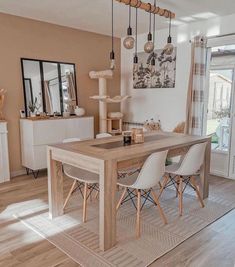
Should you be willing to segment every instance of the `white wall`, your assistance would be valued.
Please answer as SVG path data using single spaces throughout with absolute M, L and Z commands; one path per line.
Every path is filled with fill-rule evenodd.
M 185 116 L 187 92 L 188 82 L 191 60 L 191 47 L 189 41 L 192 37 L 199 34 L 203 34 L 207 36 L 211 36 L 231 33 L 235 32 L 235 28 L 234 24 L 235 18 L 235 14 L 227 16 L 179 26 L 174 28 L 172 33 L 174 45 L 177 46 L 176 77 L 176 87 L 171 89 L 147 89 L 139 90 L 133 89 L 132 81 L 133 51 L 126 50 L 122 45 L 121 54 L 121 91 L 123 95 L 126 94 L 130 95 L 131 97 L 127 102 L 122 105 L 122 110 L 125 115 L 125 120 L 139 122 L 152 118 L 156 119 L 160 118 L 164 130 L 172 130 L 176 124 L 186 119 Z M 157 49 L 164 47 L 168 34 L 168 30 L 161 30 L 156 32 L 157 40 Z M 141 34 L 138 39 L 138 50 L 139 52 L 143 51 L 143 47 L 146 40 L 146 34 Z

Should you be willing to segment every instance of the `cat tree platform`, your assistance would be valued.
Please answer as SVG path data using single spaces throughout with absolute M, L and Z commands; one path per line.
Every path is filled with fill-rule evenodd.
M 129 96 L 122 96 L 118 95 L 112 98 L 107 94 L 107 79 L 112 79 L 113 77 L 113 71 L 111 70 L 106 70 L 102 71 L 90 71 L 89 75 L 91 79 L 98 79 L 99 83 L 99 95 L 95 95 L 90 97 L 91 99 L 99 101 L 99 131 L 100 133 L 104 133 L 109 132 L 113 134 L 114 133 L 113 126 L 113 122 L 118 121 L 119 128 L 115 130 L 115 134 L 116 132 L 121 133 L 122 131 L 122 117 L 120 118 L 108 118 L 107 109 L 107 104 L 117 103 L 121 103 L 129 98 Z

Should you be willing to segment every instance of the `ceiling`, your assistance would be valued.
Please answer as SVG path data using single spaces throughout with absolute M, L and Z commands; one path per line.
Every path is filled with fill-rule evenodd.
M 111 18 L 110 14 L 111 6 L 111 0 L 43 0 L 0 0 L 0 12 L 11 14 L 43 21 L 93 32 L 109 35 L 111 31 L 110 22 Z M 158 0 L 157 3 L 160 7 L 169 9 L 176 13 L 176 19 L 173 23 L 177 25 L 210 18 L 217 16 L 221 16 L 235 13 L 235 0 L 229 0 L 224 1 L 218 0 Z M 126 35 L 128 9 L 126 5 L 114 1 L 115 13 L 115 36 L 121 37 Z M 147 32 L 148 28 L 148 20 L 147 13 L 143 11 L 139 11 L 139 33 Z M 167 19 L 157 16 L 157 28 L 159 29 L 168 27 L 168 23 Z M 153 2 L 153 0 L 142 0 L 146 2 Z

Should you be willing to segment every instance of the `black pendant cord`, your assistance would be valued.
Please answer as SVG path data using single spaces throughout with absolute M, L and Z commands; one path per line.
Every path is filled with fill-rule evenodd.
M 149 32 L 151 35 L 151 27 L 152 29 L 151 25 L 152 21 L 151 17 L 151 13 L 150 11 L 149 22 Z
M 113 1 L 115 0 L 112 0 L 112 53 L 114 53 L 114 12 Z
M 131 28 L 131 5 L 129 5 L 129 28 Z
M 169 37 L 171 37 L 171 19 L 172 21 L 171 17 L 171 13 L 170 14 L 169 28 Z
M 138 40 L 137 34 L 138 36 L 138 8 L 136 8 L 136 33 L 135 31 L 136 35 L 136 39 L 135 50 L 135 56 L 137 56 L 138 47 L 137 38 Z
M 156 15 L 154 12 L 153 25 L 153 43 L 155 48 L 155 34 L 156 36 L 155 31 L 156 19 Z M 154 8 L 156 8 L 156 0 L 154 0 Z
M 153 45 L 155 50 L 155 40 L 156 32 L 155 34 L 156 26 L 155 28 L 156 24 L 156 16 L 154 12 L 153 25 Z M 151 61 L 151 65 L 154 66 L 155 66 L 155 54 L 154 49 L 152 54 L 153 56 Z M 156 8 L 156 0 L 154 0 L 154 8 Z

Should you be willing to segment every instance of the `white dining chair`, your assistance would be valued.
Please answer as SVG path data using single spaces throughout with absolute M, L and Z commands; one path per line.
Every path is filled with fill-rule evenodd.
M 65 208 L 77 184 L 78 184 L 78 188 L 80 191 L 83 197 L 83 222 L 86 222 L 87 210 L 87 200 L 91 195 L 92 191 L 94 190 L 98 191 L 99 176 L 96 174 L 90 172 L 67 164 L 63 164 L 63 168 L 64 174 L 70 178 L 74 179 L 74 181 L 70 189 L 63 206 L 63 210 Z M 77 138 L 69 138 L 71 139 L 67 139 L 63 140 L 63 143 L 76 142 L 81 140 Z M 82 193 L 81 187 L 84 186 L 84 189 Z
M 195 179 L 196 176 L 200 175 L 200 169 L 203 164 L 207 143 L 202 143 L 191 146 L 187 153 L 183 159 L 182 162 L 170 165 L 166 167 L 166 174 L 163 181 L 162 187 L 159 194 L 159 198 L 161 196 L 165 188 L 172 184 L 175 186 L 178 198 L 179 198 L 179 211 L 181 217 L 183 213 L 183 193 L 187 185 L 189 185 L 195 191 L 202 208 L 204 207 L 204 203 L 201 196 L 197 185 Z
M 163 211 L 160 205 L 158 198 L 152 188 L 156 186 L 164 174 L 165 172 L 165 162 L 168 151 L 161 152 L 157 152 L 150 155 L 146 160 L 140 172 L 122 179 L 117 182 L 120 187 L 124 187 L 123 191 L 116 207 L 117 211 L 121 205 L 128 200 L 131 200 L 137 210 L 136 231 L 136 238 L 140 237 L 140 216 L 141 210 L 146 200 L 148 200 L 155 204 L 158 208 L 162 219 L 165 224 L 167 224 L 167 220 Z M 137 206 L 133 200 L 137 196 Z M 143 203 L 141 206 L 141 198 L 145 198 Z

